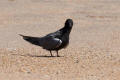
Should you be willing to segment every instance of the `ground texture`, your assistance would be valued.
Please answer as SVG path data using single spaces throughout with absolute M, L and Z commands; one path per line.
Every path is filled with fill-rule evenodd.
M 120 80 L 120 8 L 120 0 L 1 0 L 0 3 L 0 80 Z M 51 57 L 49 52 L 37 46 L 32 45 L 24 41 L 18 34 L 22 34 L 32 36 L 43 36 L 48 33 L 53 32 L 59 29 L 64 26 L 64 23 L 67 18 L 73 18 L 74 23 L 73 29 L 70 36 L 70 42 L 69 46 L 65 49 L 59 51 L 59 55 L 62 57 Z M 52 53 L 56 56 L 55 52 Z

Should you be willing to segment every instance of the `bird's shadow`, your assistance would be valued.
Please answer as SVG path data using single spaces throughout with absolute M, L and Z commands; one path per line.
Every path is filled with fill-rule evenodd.
M 36 55 L 26 54 L 27 55 L 17 54 L 13 54 L 11 55 L 15 55 L 27 57 L 29 56 L 30 57 L 40 57 L 47 58 L 56 57 L 58 56 L 53 56 L 41 55 L 40 56 Z M 64 56 L 60 56 L 58 57 L 62 57 Z

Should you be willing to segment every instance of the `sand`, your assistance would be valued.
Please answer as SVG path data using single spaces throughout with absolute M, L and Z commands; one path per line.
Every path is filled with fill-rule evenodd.
M 1 0 L 0 3 L 0 80 L 120 80 L 120 8 L 120 0 Z M 23 40 L 18 34 L 22 34 L 32 36 L 44 36 L 44 35 L 57 30 L 64 26 L 64 21 L 69 18 L 73 19 L 74 23 L 73 29 L 70 36 L 70 43 L 68 47 L 59 51 L 59 55 L 62 57 L 50 57 L 49 51 L 44 50 L 37 46 L 32 45 Z M 56 56 L 55 52 L 52 53 Z

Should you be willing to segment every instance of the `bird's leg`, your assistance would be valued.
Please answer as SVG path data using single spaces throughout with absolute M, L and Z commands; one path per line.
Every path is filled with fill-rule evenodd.
M 58 55 L 58 50 L 56 51 L 57 53 L 57 57 L 61 57 Z
M 51 50 L 50 51 L 51 56 L 53 56 Z

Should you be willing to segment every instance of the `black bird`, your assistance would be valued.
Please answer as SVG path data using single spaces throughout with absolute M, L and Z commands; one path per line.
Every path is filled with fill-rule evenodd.
M 59 57 L 58 53 L 58 49 L 59 50 L 63 48 L 66 48 L 69 43 L 69 35 L 71 31 L 73 24 L 73 20 L 71 19 L 67 19 L 65 23 L 64 27 L 57 31 L 49 34 L 43 37 L 39 37 L 25 36 L 21 34 L 18 34 L 23 37 L 23 39 L 31 43 L 32 44 L 39 46 L 43 47 L 42 48 L 50 51 L 51 56 L 53 56 L 51 51 L 53 51 L 53 50 L 57 52 L 57 57 Z

